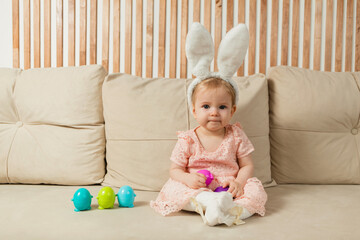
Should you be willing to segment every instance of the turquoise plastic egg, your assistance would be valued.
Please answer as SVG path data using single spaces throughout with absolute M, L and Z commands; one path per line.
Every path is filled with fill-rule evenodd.
M 125 185 L 120 188 L 117 195 L 119 206 L 120 207 L 126 207 L 130 208 L 134 207 L 134 200 L 136 196 L 133 189 L 129 186 Z
M 73 202 L 75 207 L 74 211 L 79 212 L 79 211 L 90 210 L 91 208 L 91 202 L 93 197 L 88 190 L 84 188 L 79 188 L 75 193 L 72 199 Z

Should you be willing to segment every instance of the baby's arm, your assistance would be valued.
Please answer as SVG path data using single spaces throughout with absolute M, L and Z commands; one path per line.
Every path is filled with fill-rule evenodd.
M 196 189 L 206 187 L 205 181 L 206 183 L 206 178 L 203 174 L 197 173 L 188 173 L 185 169 L 185 168 L 178 165 L 174 163 L 172 163 L 170 169 L 170 177 L 174 180 L 178 181 L 186 185 L 191 188 Z
M 240 197 L 243 193 L 243 189 L 248 179 L 252 177 L 253 175 L 254 166 L 250 154 L 246 156 L 238 159 L 238 162 L 240 169 L 235 180 L 225 183 L 223 187 L 229 186 L 229 188 L 228 192 L 230 192 L 233 196 L 234 197 Z

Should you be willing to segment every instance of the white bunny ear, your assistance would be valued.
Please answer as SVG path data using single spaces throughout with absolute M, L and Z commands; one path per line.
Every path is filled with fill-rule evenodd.
M 231 79 L 231 78 L 241 65 L 246 55 L 249 43 L 249 35 L 248 30 L 245 24 L 240 24 L 229 31 L 221 42 L 218 51 L 217 65 L 218 65 L 220 76 L 224 79 Z
M 199 78 L 209 75 L 209 68 L 214 56 L 214 46 L 212 38 L 210 34 L 204 26 L 197 22 L 194 22 L 191 27 L 187 35 L 185 48 L 186 50 L 186 55 L 189 62 L 190 67 L 192 68 L 192 72 L 195 76 Z

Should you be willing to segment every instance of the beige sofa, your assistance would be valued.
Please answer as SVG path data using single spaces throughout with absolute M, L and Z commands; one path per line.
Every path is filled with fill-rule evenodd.
M 187 107 L 186 90 L 191 79 L 145 79 L 124 74 L 112 74 L 108 76 L 100 65 L 51 69 L 35 69 L 23 71 L 15 69 L 0 69 L 0 239 L 360 239 L 360 203 L 360 73 L 327 73 L 289 67 L 273 67 L 267 76 L 260 74 L 236 79 L 240 87 L 240 102 L 233 121 L 240 121 L 256 149 L 253 155 L 256 176 L 262 181 L 268 194 L 266 217 L 254 216 L 248 219 L 244 225 L 229 227 L 224 226 L 210 227 L 204 225 L 197 213 L 181 212 L 164 218 L 152 210 L 149 205 L 168 178 L 169 156 L 176 141 L 176 131 L 192 128 L 196 125 Z M 110 186 L 117 192 L 122 185 L 130 185 L 136 190 L 135 208 L 118 208 L 99 210 L 95 197 L 103 185 Z M 90 211 L 75 212 L 71 198 L 79 187 L 86 187 L 94 197 Z

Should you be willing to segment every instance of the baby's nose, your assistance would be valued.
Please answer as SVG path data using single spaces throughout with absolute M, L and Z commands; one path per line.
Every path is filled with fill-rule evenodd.
M 211 111 L 212 116 L 213 115 L 217 115 L 218 113 L 218 109 L 216 108 L 212 108 Z

